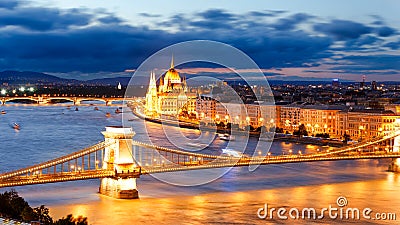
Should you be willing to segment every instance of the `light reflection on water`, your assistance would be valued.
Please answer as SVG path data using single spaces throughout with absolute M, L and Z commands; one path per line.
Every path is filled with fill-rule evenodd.
M 375 212 L 395 212 L 399 214 L 398 208 L 400 200 L 397 190 L 400 186 L 400 182 L 390 183 L 385 180 L 376 180 L 372 181 L 359 181 L 346 183 L 318 185 L 273 189 L 231 192 L 214 192 L 198 195 L 151 198 L 145 198 L 137 200 L 119 200 L 99 195 L 99 200 L 83 204 L 59 205 L 51 207 L 55 216 L 63 216 L 67 211 L 88 216 L 92 224 L 115 224 L 140 223 L 153 224 L 157 223 L 168 224 L 195 224 L 218 223 L 262 224 L 269 223 L 273 224 L 285 222 L 293 224 L 293 221 L 279 221 L 275 215 L 275 220 L 260 220 L 256 215 L 257 210 L 266 203 L 271 207 L 284 207 L 288 209 L 294 207 L 300 209 L 307 207 L 312 207 L 319 210 L 330 205 L 336 207 L 336 200 L 338 196 L 346 196 L 350 207 L 362 209 L 369 207 Z M 323 219 L 322 224 L 340 224 L 344 221 L 337 220 Z M 385 222 L 360 220 L 360 224 L 391 224 Z M 296 220 L 295 224 L 310 224 L 310 221 Z M 387 191 L 388 185 L 392 191 Z
M 190 187 L 178 187 L 160 182 L 149 176 L 143 176 L 137 181 L 141 200 L 118 200 L 98 195 L 99 180 L 81 181 L 21 187 L 16 189 L 34 206 L 44 204 L 50 206 L 52 214 L 57 218 L 70 214 L 88 216 L 91 224 L 127 224 L 127 220 L 141 223 L 178 223 L 199 224 L 225 222 L 230 223 L 237 222 L 245 224 L 275 224 L 283 221 L 260 221 L 256 216 L 257 209 L 267 203 L 273 206 L 308 207 L 322 208 L 335 203 L 337 196 L 347 196 L 350 206 L 360 208 L 369 207 L 377 211 L 389 212 L 395 210 L 400 217 L 400 196 L 398 192 L 400 184 L 399 174 L 385 173 L 389 160 L 362 160 L 358 161 L 340 161 L 262 166 L 252 173 L 246 167 L 234 168 L 222 178 L 205 185 Z M 99 107 L 100 111 L 95 111 L 92 106 L 79 106 L 79 112 L 64 107 L 4 106 L 0 108 L 7 111 L 7 115 L 0 115 L 0 137 L 2 141 L 0 147 L 0 172 L 20 168 L 73 152 L 102 140 L 101 131 L 108 125 L 121 125 L 121 114 L 114 114 L 115 107 Z M 290 149 L 295 153 L 300 150 L 308 153 L 326 150 L 326 147 L 280 142 L 275 142 L 270 149 L 275 154 L 288 153 Z M 157 124 L 146 124 L 156 144 L 173 147 L 156 133 L 160 128 Z M 214 153 L 226 146 L 226 142 L 216 139 L 211 147 L 201 151 L 207 153 Z M 21 124 L 21 132 L 16 132 L 9 126 L 13 121 Z M 200 176 L 210 173 L 215 173 L 215 170 L 194 171 L 193 176 Z M 182 133 L 189 138 L 198 136 L 189 130 L 181 129 Z M 145 135 L 145 131 L 137 128 L 135 137 L 139 140 Z M 249 149 L 254 149 L 256 143 L 254 138 L 250 138 Z M 111 118 L 104 117 L 107 112 L 111 113 Z M 133 127 L 138 121 L 131 121 Z M 301 221 L 295 221 L 304 224 L 309 223 Z

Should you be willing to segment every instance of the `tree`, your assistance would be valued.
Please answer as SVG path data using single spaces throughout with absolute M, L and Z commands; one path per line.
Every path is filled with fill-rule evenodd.
M 270 130 L 270 132 L 273 132 L 275 129 L 275 133 L 284 133 L 284 129 L 279 127 L 274 128 L 276 127 L 271 127 Z
M 25 208 L 30 206 L 29 205 L 22 197 L 21 198 L 18 194 L 13 188 L 10 192 L 5 192 L 2 194 L 0 194 L 0 214 L 16 219 L 22 219 L 21 215 Z
M 344 143 L 348 143 L 346 142 L 350 141 L 350 135 L 346 133 L 343 135 L 344 141 Z
M 47 208 L 43 205 L 39 206 L 41 207 L 37 207 L 33 209 L 33 211 L 38 221 L 45 225 L 49 225 L 53 224 L 53 221 L 49 214 L 49 209 Z
M 9 217 L 13 219 L 22 220 L 27 222 L 34 221 L 39 221 L 43 225 L 54 225 L 52 224 L 61 225 L 87 225 L 88 223 L 87 218 L 80 216 L 75 219 L 72 215 L 68 215 L 67 218 L 63 218 L 54 223 L 52 219 L 49 214 L 49 209 L 42 205 L 38 207 L 32 209 L 26 201 L 21 197 L 18 194 L 14 189 L 8 192 L 0 193 L 0 216 Z
M 64 217 L 55 222 L 54 225 L 87 225 L 88 223 L 87 218 L 85 217 L 80 216 L 76 218 L 73 217 L 72 214 L 69 214 L 65 219 Z
M 21 214 L 22 220 L 25 221 L 29 222 L 30 221 L 34 221 L 38 219 L 36 214 L 34 212 L 32 208 L 28 206 L 26 207 L 25 207 Z
M 304 124 L 301 124 L 299 127 L 299 129 L 293 132 L 293 135 L 306 136 L 308 136 L 308 133 Z
M 258 132 L 265 133 L 266 132 L 266 128 L 264 125 L 259 127 L 255 130 Z

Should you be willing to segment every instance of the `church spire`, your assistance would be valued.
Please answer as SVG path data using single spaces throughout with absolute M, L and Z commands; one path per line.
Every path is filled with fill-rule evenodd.
M 174 67 L 174 57 L 172 53 L 171 65 L 170 68 L 173 69 Z

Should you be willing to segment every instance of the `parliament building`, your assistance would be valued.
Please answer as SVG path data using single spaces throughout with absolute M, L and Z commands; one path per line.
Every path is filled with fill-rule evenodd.
M 175 117 L 180 116 L 184 116 L 188 117 L 192 115 L 196 116 L 196 105 L 197 93 L 189 93 L 185 77 L 181 77 L 174 67 L 174 62 L 172 57 L 170 69 L 159 79 L 158 85 L 155 77 L 155 73 L 151 72 L 150 76 L 150 80 L 148 90 L 146 94 L 145 112 L 146 116 L 152 117 L 171 116 Z

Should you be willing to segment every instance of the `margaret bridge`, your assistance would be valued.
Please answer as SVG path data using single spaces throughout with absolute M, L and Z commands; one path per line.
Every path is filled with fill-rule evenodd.
M 246 156 L 236 157 L 224 155 L 215 155 L 190 152 L 179 149 L 172 149 L 140 142 L 133 140 L 134 132 L 132 128 L 111 126 L 106 128 L 103 134 L 106 140 L 76 152 L 32 166 L 0 174 L 0 188 L 18 186 L 70 181 L 101 178 L 100 193 L 117 198 L 138 198 L 136 179 L 143 175 L 181 171 L 244 166 L 310 162 L 344 160 L 375 159 L 393 158 L 388 170 L 397 171 L 400 166 L 400 130 L 391 132 L 383 136 L 353 145 L 346 146 L 329 151 L 319 152 L 307 154 L 283 155 Z
M 10 96 L 8 97 L 0 97 L 0 101 L 1 105 L 4 105 L 8 103 L 6 102 L 18 101 L 22 101 L 33 102 L 31 103 L 42 105 L 51 104 L 52 102 L 61 100 L 71 102 L 75 105 L 79 105 L 83 104 L 88 101 L 95 101 L 102 102 L 106 105 L 110 105 L 114 102 L 125 101 L 131 100 L 134 98 L 114 97 L 83 97 L 77 96 L 79 97 L 71 96 Z

